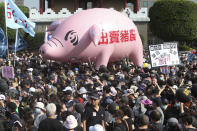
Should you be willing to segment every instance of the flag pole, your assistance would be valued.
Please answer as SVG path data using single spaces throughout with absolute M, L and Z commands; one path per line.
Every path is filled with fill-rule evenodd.
M 18 29 L 16 29 L 16 35 L 15 44 L 15 48 L 14 61 L 14 66 L 15 68 L 15 64 L 16 52 L 16 46 L 18 42 Z
M 6 31 L 7 43 L 7 53 L 8 57 L 7 58 L 8 60 L 7 60 L 9 64 L 9 54 L 8 44 L 8 40 L 7 29 L 6 16 L 6 9 L 5 11 L 5 21 Z M 7 4 L 6 0 L 4 0 L 4 8 L 6 8 L 6 2 Z

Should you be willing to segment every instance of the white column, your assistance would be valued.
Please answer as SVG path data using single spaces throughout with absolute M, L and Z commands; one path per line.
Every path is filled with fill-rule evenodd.
M 48 0 L 45 0 L 45 10 L 48 9 Z

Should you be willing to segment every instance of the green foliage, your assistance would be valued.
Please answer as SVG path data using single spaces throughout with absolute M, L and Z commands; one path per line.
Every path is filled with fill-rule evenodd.
M 179 47 L 179 51 L 190 51 L 191 49 L 188 45 L 184 44 L 185 45 L 180 45 Z
M 190 41 L 196 39 L 197 39 L 197 5 L 195 2 L 184 0 L 158 0 L 160 1 L 156 1 L 154 5 L 150 8 L 149 12 L 149 16 L 151 20 L 150 23 L 150 28 L 153 34 L 162 39 L 165 41 Z
M 4 3 L 0 3 L 0 13 L 1 11 L 0 16 L 0 26 L 4 31 L 4 33 L 6 33 L 5 20 L 5 16 Z M 8 36 L 9 43 L 13 44 L 13 43 L 15 40 L 16 34 L 16 30 L 8 28 L 7 27 L 8 31 L 8 34 L 7 32 Z M 28 8 L 24 6 L 18 6 L 24 14 L 28 17 L 29 17 L 29 8 Z M 19 29 L 19 31 L 22 37 L 24 37 L 25 32 L 21 29 Z
M 44 39 L 45 33 L 43 32 L 39 32 L 35 34 L 35 37 L 31 37 L 29 34 L 25 39 L 25 40 L 28 44 L 28 49 L 31 50 L 39 49 L 40 46 L 44 43 Z

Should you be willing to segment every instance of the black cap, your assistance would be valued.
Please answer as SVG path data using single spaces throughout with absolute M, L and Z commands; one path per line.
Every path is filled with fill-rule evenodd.
M 191 96 L 190 91 L 186 88 L 179 88 L 176 92 L 176 99 L 181 102 L 185 103 L 190 101 L 191 100 Z
M 115 111 L 119 110 L 119 105 L 118 104 L 113 102 L 114 103 L 111 103 L 108 107 L 108 109 L 109 113 L 114 114 L 115 112 Z
M 100 98 L 100 97 L 95 91 L 94 93 L 90 93 L 89 98 L 94 99 L 96 100 Z
M 193 84 L 191 89 L 192 97 L 193 95 L 196 99 L 197 95 L 197 83 L 196 83 L 194 84 Z

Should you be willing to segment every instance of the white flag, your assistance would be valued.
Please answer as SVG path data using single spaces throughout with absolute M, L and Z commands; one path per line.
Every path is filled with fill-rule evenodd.
M 5 9 L 6 25 L 8 27 L 14 29 L 22 28 L 25 32 L 31 34 L 29 35 L 34 36 L 35 34 L 34 30 L 35 26 L 35 23 L 34 23 L 29 20 L 28 19 L 23 13 L 12 0 L 5 0 Z

